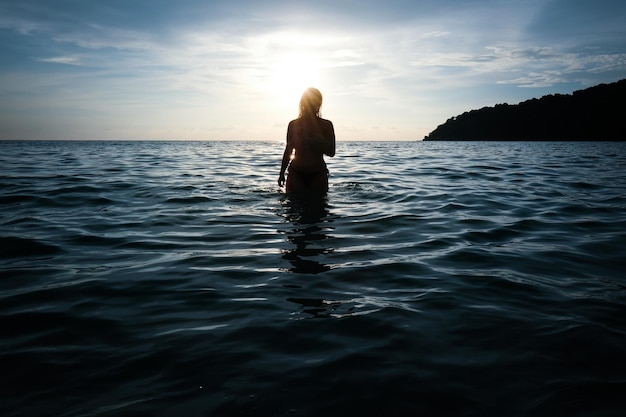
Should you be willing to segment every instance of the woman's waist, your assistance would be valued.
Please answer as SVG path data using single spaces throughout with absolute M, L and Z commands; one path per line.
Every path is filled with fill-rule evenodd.
M 317 174 L 322 172 L 326 173 L 328 171 L 327 167 L 325 163 L 313 165 L 304 165 L 296 164 L 292 163 L 289 167 L 289 171 L 295 171 L 301 174 L 312 175 Z

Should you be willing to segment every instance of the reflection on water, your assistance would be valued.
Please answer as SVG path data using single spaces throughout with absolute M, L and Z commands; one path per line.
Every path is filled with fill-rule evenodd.
M 291 297 L 286 300 L 298 304 L 302 305 L 302 312 L 308 315 L 312 318 L 327 318 L 332 317 L 339 318 L 355 314 L 356 309 L 353 300 L 343 301 L 338 301 L 315 298 L 295 298 Z
M 293 227 L 286 232 L 289 242 L 294 246 L 290 249 L 283 251 L 282 258 L 288 260 L 292 266 L 288 271 L 298 274 L 318 274 L 330 270 L 331 266 L 324 262 L 325 255 L 332 253 L 335 249 L 329 245 L 329 239 L 334 228 L 332 224 L 334 218 L 330 213 L 326 195 L 312 195 L 308 196 L 298 195 L 286 195 L 282 201 L 283 215 Z M 355 314 L 357 300 L 337 300 L 318 298 L 310 298 L 306 297 L 289 297 L 286 301 L 301 305 L 301 312 L 308 318 L 339 318 Z
M 284 216 L 288 222 L 292 223 L 293 228 L 287 232 L 287 237 L 294 247 L 283 252 L 282 257 L 290 262 L 292 266 L 288 271 L 304 274 L 315 274 L 330 270 L 330 266 L 319 261 L 319 256 L 333 252 L 333 248 L 325 246 L 324 241 L 328 239 L 327 233 L 334 229 L 330 224 L 332 220 L 329 215 L 329 208 L 326 195 L 286 195 L 282 201 Z

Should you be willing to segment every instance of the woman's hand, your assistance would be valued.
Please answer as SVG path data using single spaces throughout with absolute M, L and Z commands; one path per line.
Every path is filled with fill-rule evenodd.
M 282 188 L 285 183 L 285 176 L 284 172 L 281 172 L 279 175 L 278 182 L 278 186 Z

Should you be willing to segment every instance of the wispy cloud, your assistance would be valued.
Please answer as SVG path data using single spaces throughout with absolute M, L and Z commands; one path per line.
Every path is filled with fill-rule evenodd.
M 58 57 L 40 58 L 35 58 L 36 61 L 47 63 L 63 64 L 68 65 L 81 65 L 81 59 L 77 56 L 56 56 Z

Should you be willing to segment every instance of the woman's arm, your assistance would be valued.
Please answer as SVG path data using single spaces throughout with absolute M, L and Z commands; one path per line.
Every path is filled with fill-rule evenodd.
M 288 145 L 286 145 L 283 155 L 282 160 L 280 172 L 280 174 L 284 174 L 287 168 L 290 161 L 292 152 L 292 148 Z
M 291 143 L 291 131 L 292 125 L 291 122 L 288 126 L 287 133 L 286 144 L 282 159 L 278 182 L 279 187 L 283 186 L 285 182 L 285 172 L 289 164 L 293 150 Z
M 326 147 L 324 153 L 330 157 L 334 157 L 336 150 L 336 142 L 334 128 L 332 122 L 328 120 L 325 120 L 325 128 L 324 130 L 326 142 Z

